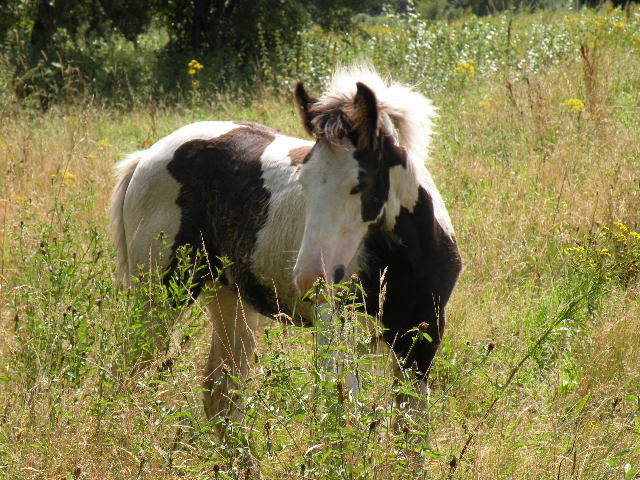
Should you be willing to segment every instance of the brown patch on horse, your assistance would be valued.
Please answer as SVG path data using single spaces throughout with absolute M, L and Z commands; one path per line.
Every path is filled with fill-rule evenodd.
M 289 153 L 289 155 L 291 162 L 289 163 L 293 166 L 296 166 L 305 162 L 308 155 L 313 147 L 311 146 L 303 146 L 292 149 Z
M 176 203 L 182 212 L 180 229 L 174 241 L 173 254 L 180 245 L 189 245 L 193 248 L 206 252 L 207 259 L 216 267 L 222 266 L 218 258 L 228 257 L 232 263 L 222 274 L 221 279 L 225 284 L 230 278 L 239 290 L 241 296 L 263 314 L 270 315 L 278 311 L 277 302 L 274 294 L 269 287 L 261 284 L 252 273 L 251 266 L 252 257 L 258 233 L 263 227 L 267 219 L 270 196 L 270 191 L 264 187 L 260 157 L 276 137 L 275 130 L 248 125 L 239 127 L 212 139 L 195 139 L 180 145 L 166 169 L 181 186 Z M 212 269 L 206 268 L 198 272 L 196 280 L 200 286 Z M 175 269 L 178 261 L 174 260 L 169 268 Z M 192 255 L 195 262 L 195 251 Z

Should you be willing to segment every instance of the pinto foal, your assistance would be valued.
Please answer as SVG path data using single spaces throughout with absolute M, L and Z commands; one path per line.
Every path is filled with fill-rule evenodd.
M 314 317 L 313 305 L 299 299 L 320 277 L 329 285 L 357 273 L 366 297 L 366 313 L 382 323 L 384 338 L 401 362 L 400 367 L 416 371 L 425 392 L 428 371 L 445 329 L 445 307 L 462 266 L 452 225 L 442 199 L 425 166 L 434 112 L 429 100 L 409 88 L 384 82 L 375 72 L 357 67 L 337 72 L 328 89 L 320 98 L 311 98 L 300 83 L 294 93 L 305 129 L 316 141 L 288 137 L 262 125 L 241 121 L 199 122 L 181 128 L 145 150 L 131 154 L 117 166 L 117 183 L 111 201 L 111 228 L 117 253 L 119 278 L 125 283 L 143 267 L 165 269 L 169 279 L 177 264 L 176 249 L 186 244 L 215 264 L 224 256 L 232 262 L 217 279 L 210 275 L 216 268 L 198 270 L 195 297 L 205 284 L 218 280 L 224 287 L 216 291 L 207 306 L 213 328 L 210 354 L 205 368 L 204 401 L 208 416 L 220 415 L 229 407 L 228 386 L 223 380 L 225 372 L 245 380 L 255 345 L 255 332 L 259 315 L 274 316 L 284 312 L 298 324 L 311 325 Z M 411 330 L 418 326 L 432 339 L 415 342 Z M 380 279 L 384 271 L 386 287 L 380 314 Z M 162 241 L 170 243 L 170 255 L 161 255 Z

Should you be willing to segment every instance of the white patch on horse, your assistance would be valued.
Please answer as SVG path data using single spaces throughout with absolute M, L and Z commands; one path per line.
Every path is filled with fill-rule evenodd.
M 423 166 L 420 168 L 413 167 L 414 172 L 399 166 L 394 166 L 389 170 L 390 182 L 390 188 L 389 197 L 386 206 L 386 217 L 385 215 L 386 226 L 389 230 L 393 230 L 398 215 L 401 207 L 405 207 L 410 211 L 412 211 L 418 199 L 419 188 L 422 187 L 430 196 L 433 204 L 434 216 L 436 220 L 442 229 L 449 237 L 453 237 L 454 231 L 451 220 L 441 195 L 427 169 Z
M 192 140 L 201 139 L 207 140 L 216 138 L 234 129 L 245 128 L 232 122 L 207 122 L 194 123 L 181 128 L 157 142 L 145 151 L 135 152 L 122 162 L 131 162 L 132 156 L 139 159 L 126 190 L 122 207 L 124 234 L 126 240 L 128 275 L 135 275 L 138 264 L 147 268 L 164 267 L 168 265 L 171 259 L 169 247 L 173 244 L 180 227 L 182 213 L 176 202 L 181 186 L 168 172 L 167 166 L 174 156 L 176 150 L 183 144 Z
M 266 148 L 261 157 L 262 175 L 264 186 L 270 193 L 270 199 L 267 219 L 263 227 L 258 233 L 252 259 L 252 272 L 266 285 L 273 285 L 276 289 L 279 299 L 288 302 L 291 309 L 298 296 L 293 281 L 292 270 L 301 241 L 304 229 L 304 212 L 305 208 L 301 185 L 298 181 L 299 166 L 291 165 L 290 150 L 301 147 L 313 147 L 313 142 L 301 139 L 278 135 L 272 143 Z
M 343 139 L 340 148 L 333 149 L 325 142 L 317 143 L 311 158 L 302 167 L 300 177 L 307 201 L 305 216 L 304 233 L 294 271 L 296 282 L 301 293 L 305 293 L 318 277 L 324 277 L 328 283 L 333 283 L 335 267 L 345 267 L 352 263 L 368 227 L 368 222 L 363 221 L 361 215 L 361 201 L 359 195 L 351 195 L 350 191 L 358 184 L 359 165 L 353 157 L 355 149 L 348 139 Z M 343 277 L 352 273 L 345 268 Z

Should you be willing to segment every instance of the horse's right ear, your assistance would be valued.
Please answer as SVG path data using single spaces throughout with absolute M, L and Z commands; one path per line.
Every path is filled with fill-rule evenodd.
M 295 98 L 303 124 L 308 134 L 313 136 L 313 127 L 312 122 L 313 116 L 311 112 L 311 108 L 317 101 L 317 99 L 310 97 L 307 93 L 302 83 L 303 82 L 298 82 L 295 89 Z

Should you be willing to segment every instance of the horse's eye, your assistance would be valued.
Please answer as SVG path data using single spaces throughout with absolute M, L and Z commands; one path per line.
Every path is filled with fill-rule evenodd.
M 350 194 L 353 195 L 357 194 L 361 192 L 363 188 L 361 183 L 359 183 L 351 189 Z

